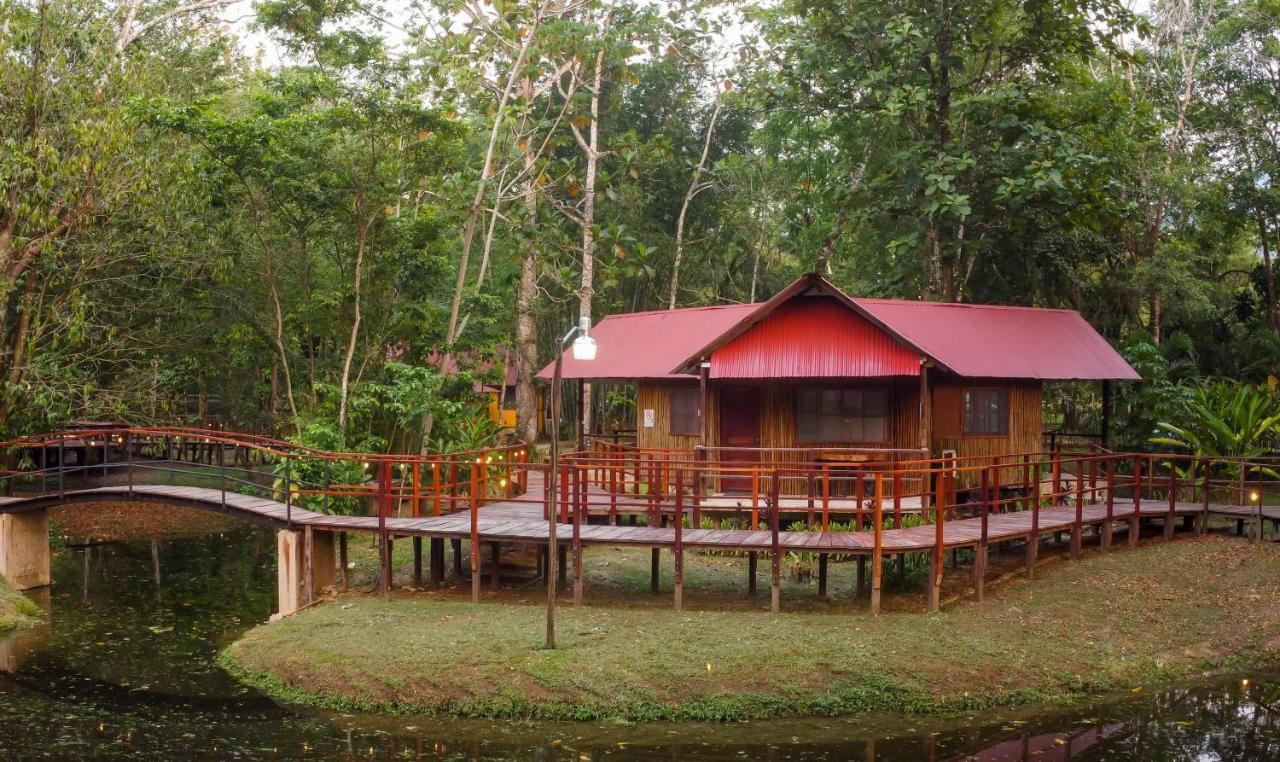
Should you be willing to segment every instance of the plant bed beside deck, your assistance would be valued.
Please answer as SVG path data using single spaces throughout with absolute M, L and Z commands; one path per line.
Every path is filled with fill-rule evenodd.
M 531 590 L 523 605 L 403 597 L 385 601 L 350 595 L 248 633 L 221 656 L 224 666 L 281 701 L 342 709 L 556 719 L 731 720 L 787 715 L 831 715 L 873 710 L 944 713 L 1035 702 L 1067 702 L 1087 693 L 1136 689 L 1192 673 L 1280 664 L 1280 608 L 1275 590 L 1280 578 L 1280 546 L 1212 536 L 1092 556 L 1077 564 L 1051 564 L 1035 577 L 999 588 L 982 604 L 964 603 L 936 613 L 846 614 L 685 611 L 643 606 L 562 607 L 556 651 L 541 649 L 544 611 Z

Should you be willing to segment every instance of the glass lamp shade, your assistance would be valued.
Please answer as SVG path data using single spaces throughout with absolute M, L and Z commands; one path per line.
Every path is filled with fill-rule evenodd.
M 581 361 L 590 361 L 595 359 L 597 351 L 597 344 L 594 339 L 587 335 L 583 335 L 576 338 L 572 344 L 572 355 L 573 359 Z

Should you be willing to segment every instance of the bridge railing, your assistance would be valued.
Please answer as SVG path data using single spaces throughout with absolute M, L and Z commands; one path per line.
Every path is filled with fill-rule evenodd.
M 262 436 L 172 427 L 132 427 L 59 432 L 0 443 L 10 462 L 0 476 L 0 488 L 7 492 L 65 492 L 71 480 L 78 485 L 91 477 L 118 477 L 130 490 L 144 481 L 138 477 L 151 474 L 163 481 L 267 497 L 285 504 L 290 515 L 295 508 L 328 513 L 403 513 L 414 516 L 437 515 L 517 494 L 526 488 L 528 451 L 523 443 L 449 454 L 391 454 L 326 452 Z

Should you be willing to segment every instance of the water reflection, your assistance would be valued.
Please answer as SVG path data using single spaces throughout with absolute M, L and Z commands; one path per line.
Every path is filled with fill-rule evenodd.
M 54 587 L 42 596 L 50 623 L 0 639 L 0 758 L 349 758 L 593 760 L 613 759 L 714 760 L 963 760 L 1280 759 L 1280 675 L 1252 675 L 1121 697 L 1065 713 L 1008 712 L 942 720 L 888 716 L 792 720 L 730 725 L 653 725 L 486 722 L 423 718 L 379 718 L 294 711 L 281 708 L 235 682 L 213 663 L 217 652 L 246 628 L 267 619 L 274 602 L 273 538 L 268 531 L 248 529 L 209 537 L 168 542 L 99 545 L 62 550 L 53 560 Z

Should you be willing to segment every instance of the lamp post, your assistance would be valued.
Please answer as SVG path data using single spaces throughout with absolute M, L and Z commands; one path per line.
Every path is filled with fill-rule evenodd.
M 563 349 L 572 340 L 572 355 L 576 361 L 590 361 L 595 359 L 597 347 L 595 340 L 589 336 L 590 320 L 584 316 L 579 318 L 579 323 L 568 331 L 558 346 L 555 357 L 551 393 L 551 433 L 550 466 L 548 477 L 549 496 L 548 516 L 547 591 L 546 648 L 555 649 L 555 613 L 558 564 L 557 507 L 557 482 L 559 473 L 562 367 Z

